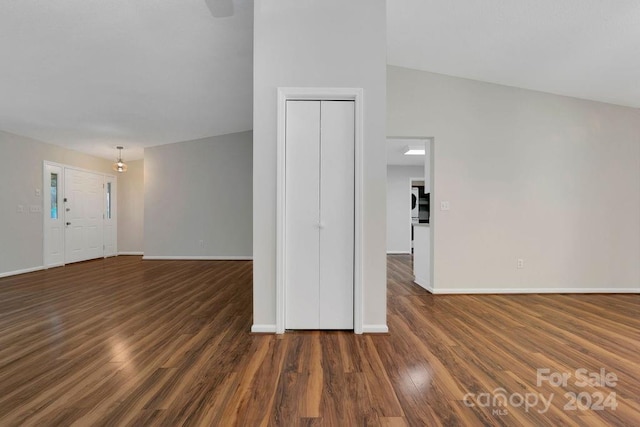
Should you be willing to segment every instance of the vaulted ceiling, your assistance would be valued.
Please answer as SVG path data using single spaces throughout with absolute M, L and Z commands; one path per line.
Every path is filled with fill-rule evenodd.
M 252 129 L 253 1 L 235 0 L 233 17 L 214 18 L 206 0 L 4 0 L 0 4 L 0 129 L 108 158 L 115 158 L 117 145 L 125 146 L 124 159 L 140 158 L 144 147 Z
M 388 38 L 388 64 L 523 88 L 640 108 L 640 2 L 633 0 L 471 0 L 456 1 L 435 0 L 388 0 L 387 4 Z
M 125 145 L 125 159 L 141 158 L 144 147 L 252 129 L 253 1 L 233 0 L 233 16 L 219 17 L 215 7 L 232 0 L 7 0 L 0 2 L 0 129 L 113 159 L 116 145 Z M 516 0 L 388 0 L 388 60 L 389 64 L 640 108 L 640 2 L 633 0 Z

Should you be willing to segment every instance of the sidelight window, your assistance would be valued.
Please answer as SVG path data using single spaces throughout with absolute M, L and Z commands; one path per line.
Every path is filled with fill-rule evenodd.
M 50 182 L 50 196 L 51 201 L 50 212 L 50 219 L 58 219 L 58 173 L 51 173 Z
M 112 217 L 112 212 L 111 208 L 112 202 L 112 184 L 113 183 L 109 182 L 106 185 L 106 219 L 111 219 Z

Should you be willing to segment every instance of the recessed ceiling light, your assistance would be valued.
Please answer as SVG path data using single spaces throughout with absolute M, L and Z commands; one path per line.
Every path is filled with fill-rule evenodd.
M 406 147 L 404 153 L 404 155 L 425 155 L 425 148 L 415 147 Z

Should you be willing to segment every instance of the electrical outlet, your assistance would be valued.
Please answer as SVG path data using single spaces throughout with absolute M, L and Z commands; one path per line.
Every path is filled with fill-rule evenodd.
M 36 197 L 40 197 L 41 195 L 41 190 L 39 189 L 35 189 L 35 195 Z
M 450 210 L 450 202 L 448 201 L 441 201 L 441 209 L 442 211 L 446 211 Z
M 204 242 L 203 240 L 199 240 L 199 247 L 202 249 L 204 249 Z
M 517 260 L 517 269 L 523 269 L 524 267 L 524 259 L 520 258 L 518 259 Z
M 18 205 L 17 208 L 17 213 L 24 213 L 24 206 L 22 205 Z

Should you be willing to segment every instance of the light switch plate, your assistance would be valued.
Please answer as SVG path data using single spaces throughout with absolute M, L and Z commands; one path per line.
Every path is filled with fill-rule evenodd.
M 24 213 L 24 206 L 22 205 L 18 205 L 17 208 L 17 213 Z
M 441 201 L 441 209 L 442 211 L 446 211 L 450 210 L 450 202 L 448 201 Z
M 41 195 L 41 191 L 40 189 L 36 189 L 35 191 L 35 195 L 36 197 L 40 197 Z
M 41 207 L 37 205 L 31 205 L 30 208 L 30 212 L 33 213 L 37 213 L 41 212 Z

